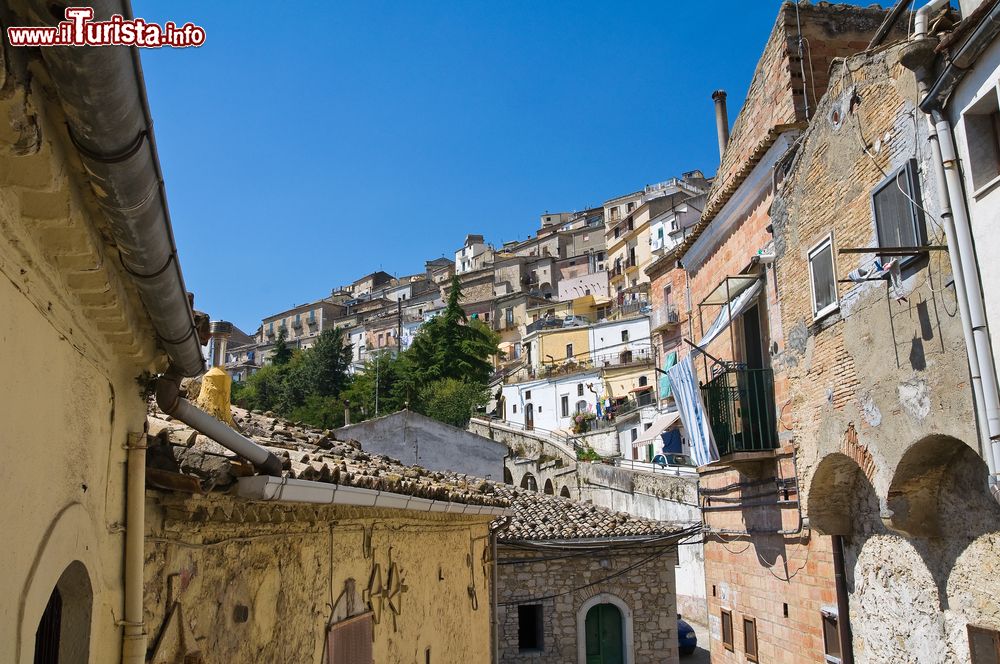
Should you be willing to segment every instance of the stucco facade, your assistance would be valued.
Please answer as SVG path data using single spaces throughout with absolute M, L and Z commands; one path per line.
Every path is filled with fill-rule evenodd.
M 149 493 L 145 608 L 147 621 L 162 635 L 164 660 L 201 649 L 206 661 L 284 661 L 324 663 L 328 626 L 371 611 L 373 615 L 372 647 L 375 662 L 424 662 L 461 663 L 489 661 L 491 568 L 487 518 L 338 506 L 244 504 L 226 496 L 183 497 L 162 493 Z M 177 615 L 174 623 L 167 620 L 171 608 Z

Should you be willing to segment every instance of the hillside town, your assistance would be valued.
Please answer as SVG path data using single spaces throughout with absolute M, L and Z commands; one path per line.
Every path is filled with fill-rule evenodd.
M 1000 345 L 1000 236 L 993 234 L 1000 208 L 1000 0 L 897 1 L 886 7 L 786 0 L 767 6 L 774 18 L 747 89 L 733 110 L 721 88 L 690 110 L 716 128 L 717 169 L 682 168 L 580 209 L 540 212 L 527 239 L 490 243 L 503 230 L 470 224 L 464 237 L 441 238 L 440 256 L 412 256 L 419 273 L 371 271 L 348 283 L 302 283 L 302 303 L 260 313 L 256 329 L 240 329 L 225 311 L 205 311 L 185 283 L 141 66 L 135 47 L 20 46 L 6 27 L 55 26 L 75 10 L 29 0 L 10 0 L 0 13 L 6 36 L 0 60 L 0 362 L 5 378 L 0 420 L 9 455 L 0 525 L 10 541 L 0 585 L 10 599 L 0 611 L 0 661 L 21 664 L 280 662 L 327 664 L 673 664 L 686 662 L 1000 664 Z M 133 20 L 128 2 L 96 3 L 94 20 Z

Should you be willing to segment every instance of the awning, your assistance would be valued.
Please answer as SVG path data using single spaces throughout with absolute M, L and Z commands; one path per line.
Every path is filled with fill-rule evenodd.
M 760 275 L 741 274 L 726 277 L 707 297 L 703 299 L 700 305 L 724 305 L 729 301 L 734 300 L 747 289 L 751 287 L 761 279 Z
M 735 283 L 740 284 L 739 294 L 734 296 L 727 304 L 725 297 L 725 282 L 710 295 L 702 304 L 721 304 L 719 313 L 696 345 L 703 348 L 719 335 L 729 325 L 731 318 L 741 314 L 753 304 L 762 287 L 761 278 L 754 276 L 751 281 L 740 281 Z M 722 302 L 709 302 L 722 287 Z M 736 291 L 735 284 L 730 284 L 730 295 Z M 737 277 L 728 277 L 729 281 Z
M 631 393 L 635 393 L 647 391 L 652 389 L 654 387 L 651 385 L 644 385 L 646 386 L 641 386 L 634 388 L 629 391 Z
M 679 410 L 660 416 L 655 420 L 650 428 L 645 431 L 632 443 L 633 447 L 651 444 L 659 440 L 660 435 L 671 426 L 679 420 L 680 416 Z

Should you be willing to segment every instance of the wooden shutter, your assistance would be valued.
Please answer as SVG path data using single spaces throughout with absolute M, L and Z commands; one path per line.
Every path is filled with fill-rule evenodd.
M 373 628 L 372 613 L 370 612 L 349 618 L 334 624 L 329 627 L 327 638 L 327 664 L 373 664 Z

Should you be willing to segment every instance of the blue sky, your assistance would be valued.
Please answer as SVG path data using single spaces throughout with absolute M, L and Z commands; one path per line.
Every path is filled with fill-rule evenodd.
M 198 308 L 252 332 L 262 316 L 329 294 L 330 289 L 378 268 L 397 275 L 422 271 L 424 259 L 453 254 L 467 233 L 482 233 L 493 243 L 526 237 L 536 230 L 539 213 L 580 209 L 695 168 L 711 175 L 719 162 L 710 93 L 719 87 L 728 90 L 731 120 L 739 109 L 779 6 L 779 2 L 415 2 L 349 1 L 269 4 L 134 0 L 134 15 L 160 23 L 193 21 L 207 29 L 207 44 L 197 49 L 143 51 L 142 58 L 175 232 L 188 288 L 196 293 Z

